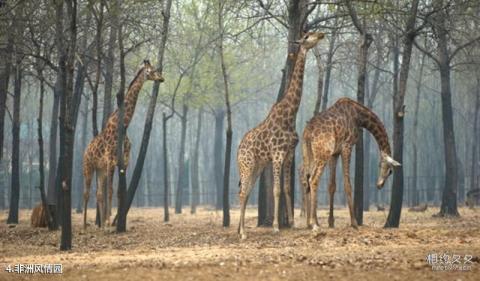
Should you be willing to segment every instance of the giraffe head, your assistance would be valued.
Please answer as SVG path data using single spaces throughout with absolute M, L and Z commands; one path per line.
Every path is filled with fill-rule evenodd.
M 321 32 L 306 32 L 302 37 L 301 39 L 296 41 L 296 43 L 300 44 L 300 46 L 301 46 L 308 50 L 309 49 L 313 48 L 320 40 L 324 38 L 325 34 Z
M 392 174 L 394 166 L 395 167 L 401 166 L 402 165 L 391 157 L 391 156 L 384 152 L 381 152 L 381 156 L 380 167 L 379 176 L 377 182 L 377 188 L 380 189 L 382 188 L 384 184 L 388 177 Z
M 144 60 L 144 66 L 143 70 L 144 70 L 145 79 L 148 80 L 163 82 L 164 80 L 164 79 L 161 73 L 154 68 L 150 63 L 149 60 Z

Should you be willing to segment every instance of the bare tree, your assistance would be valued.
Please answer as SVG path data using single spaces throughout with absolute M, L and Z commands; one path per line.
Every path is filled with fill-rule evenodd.
M 368 33 L 365 20 L 361 23 L 357 15 L 357 13 L 350 0 L 346 0 L 346 4 L 353 24 L 361 36 L 359 44 L 359 48 L 357 64 L 358 69 L 357 88 L 357 101 L 363 105 L 365 101 L 365 90 L 367 70 L 368 54 L 368 50 L 373 40 L 372 34 Z M 355 148 L 355 166 L 354 189 L 354 209 L 355 215 L 358 225 L 363 225 L 363 205 L 364 189 L 363 185 L 364 181 L 364 166 L 363 131 L 360 131 L 358 139 Z
M 160 81 L 155 81 L 154 84 L 147 112 L 140 150 L 137 160 L 127 192 L 127 213 L 132 203 L 136 191 L 138 187 L 143 168 L 153 122 L 154 114 L 160 85 Z M 162 12 L 163 17 L 162 34 L 160 44 L 158 51 L 158 64 L 157 68 L 160 73 L 163 71 L 163 66 L 165 47 L 167 42 L 169 26 L 170 14 L 172 0 L 167 0 L 162 3 Z
M 218 48 L 219 53 L 223 79 L 225 100 L 225 108 L 227 116 L 226 142 L 225 149 L 225 155 L 224 160 L 225 160 L 223 177 L 223 226 L 227 228 L 230 224 L 230 216 L 229 193 L 230 165 L 231 166 L 232 137 L 232 122 L 229 92 L 227 67 L 225 62 L 224 51 L 224 23 L 223 14 L 225 7 L 225 3 L 223 0 L 219 0 L 218 15 L 218 27 L 219 31 Z
M 423 55 L 421 61 L 419 73 L 418 75 L 418 79 L 416 83 L 416 92 L 414 113 L 413 132 L 412 142 L 413 148 L 412 170 L 412 174 L 413 180 L 411 191 L 412 195 L 411 201 L 413 206 L 417 206 L 419 203 L 418 189 L 417 188 L 418 181 L 417 177 L 418 173 L 418 143 L 417 145 L 418 139 L 418 120 L 420 101 L 422 83 L 424 74 L 425 60 L 426 55 Z
M 22 82 L 23 72 L 22 65 L 23 55 L 20 41 L 23 34 L 23 25 L 22 12 L 23 5 L 18 5 L 15 10 L 16 14 L 15 22 L 14 26 L 16 35 L 14 46 L 14 97 L 13 104 L 12 137 L 12 163 L 10 205 L 7 223 L 16 224 L 18 223 L 18 215 L 20 191 L 20 106 L 22 91 Z
M 191 210 L 191 214 L 195 214 L 197 206 L 199 203 L 199 191 L 200 187 L 199 176 L 199 150 L 201 134 L 202 127 L 203 113 L 201 107 L 198 111 L 197 120 L 195 143 L 193 152 L 192 167 L 192 189 Z
M 117 233 L 125 232 L 126 230 L 127 209 L 126 194 L 127 183 L 124 159 L 124 143 L 126 135 L 125 114 L 125 104 L 124 100 L 125 94 L 125 53 L 123 45 L 122 26 L 121 24 L 118 28 L 118 37 L 120 53 L 120 86 L 117 95 L 118 116 L 117 135 L 117 163 L 119 179 L 118 182 L 118 220 L 116 226 Z M 118 1 L 115 1 L 118 5 L 122 4 Z
M 415 43 L 415 46 L 432 60 L 438 68 L 440 75 L 441 88 L 440 92 L 443 129 L 444 154 L 445 170 L 445 179 L 443 187 L 442 202 L 438 216 L 459 216 L 457 205 L 457 193 L 459 181 L 458 172 L 458 163 L 453 116 L 451 79 L 452 63 L 455 57 L 464 49 L 479 41 L 480 37 L 473 38 L 465 41 L 461 44 L 455 40 L 454 48 L 450 48 L 453 39 L 448 30 L 447 23 L 448 16 L 447 12 L 447 8 L 451 9 L 452 3 L 439 0 L 433 3 L 433 10 L 436 12 L 432 19 L 428 21 L 435 35 L 434 39 L 436 42 L 436 50 L 429 50 Z M 459 6 L 454 8 L 463 9 L 462 5 Z
M 3 161 L 4 127 L 6 108 L 7 94 L 9 86 L 9 82 L 11 73 L 12 56 L 13 48 L 13 32 L 11 32 L 11 25 L 9 19 L 10 15 L 1 11 L 0 14 L 0 57 L 4 58 L 0 61 L 0 165 L 4 166 L 3 165 Z M 2 207 L 3 197 L 0 197 L 0 207 Z M 9 9 L 8 2 L 7 2 L 3 9 Z M 1 189 L 2 193 L 0 195 L 3 195 L 3 186 Z
M 393 105 L 394 120 L 393 141 L 393 158 L 403 164 L 404 119 L 405 111 L 404 101 L 407 90 L 407 82 L 409 73 L 410 61 L 414 42 L 417 31 L 415 26 L 417 15 L 419 0 L 413 0 L 408 19 L 406 23 L 402 60 L 399 79 L 398 92 L 394 92 Z M 395 171 L 393 178 L 391 204 L 385 227 L 398 227 L 400 222 L 400 218 L 403 199 L 403 192 L 404 186 L 403 171 L 403 167 L 398 167 Z M 395 62 L 398 68 L 397 54 L 394 64 Z M 394 82 L 396 88 L 396 76 Z
M 74 134 L 75 131 L 73 119 L 76 106 L 74 103 L 73 92 L 73 81 L 77 31 L 77 0 L 55 1 L 56 21 L 56 44 L 58 55 L 58 73 L 57 80 L 58 92 L 61 93 L 60 108 L 60 145 L 56 184 L 58 194 L 60 199 L 57 203 L 57 216 L 61 211 L 61 235 L 60 250 L 68 250 L 72 248 L 71 207 L 71 195 L 72 177 Z M 66 29 L 68 31 L 64 33 L 64 19 L 66 19 L 68 24 Z M 64 8 L 67 13 L 64 13 Z
M 120 3 L 117 1 L 108 1 L 112 3 L 109 8 L 110 34 L 109 34 L 107 54 L 105 58 L 105 74 L 104 97 L 102 126 L 103 129 L 106 125 L 107 121 L 112 111 L 112 96 L 113 80 L 114 72 L 115 50 L 117 46 L 117 39 L 120 40 L 120 36 L 117 35 L 120 24 L 119 19 L 121 11 Z M 106 0 L 101 0 L 102 3 Z M 121 49 L 120 52 L 124 52 Z M 118 45 L 120 45 L 119 41 Z

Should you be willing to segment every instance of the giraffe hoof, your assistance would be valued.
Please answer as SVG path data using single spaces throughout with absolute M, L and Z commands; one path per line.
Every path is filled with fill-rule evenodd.
M 319 231 L 320 229 L 320 227 L 316 224 L 314 224 L 312 228 L 312 231 L 315 232 Z
M 242 241 L 247 239 L 247 235 L 245 233 L 241 233 L 243 234 L 240 234 L 240 240 L 242 240 Z
M 353 224 L 351 225 L 353 229 L 358 230 L 358 225 L 357 224 Z
M 279 228 L 278 227 L 274 227 L 273 229 L 273 233 L 276 234 L 280 233 L 279 232 Z

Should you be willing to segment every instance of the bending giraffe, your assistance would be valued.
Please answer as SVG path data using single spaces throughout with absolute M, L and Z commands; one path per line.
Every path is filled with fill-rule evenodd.
M 280 178 L 282 167 L 284 170 L 284 184 L 288 217 L 289 223 L 293 225 L 293 213 L 290 196 L 290 182 L 291 168 L 295 147 L 298 142 L 298 136 L 295 129 L 296 116 L 301 100 L 304 70 L 307 51 L 316 45 L 325 35 L 319 32 L 307 32 L 298 42 L 299 48 L 292 75 L 288 88 L 283 98 L 271 108 L 270 112 L 266 119 L 256 127 L 245 134 L 239 146 L 237 154 L 237 162 L 239 170 L 240 180 L 240 188 L 239 195 L 241 212 L 238 231 L 242 239 L 246 239 L 246 234 L 244 228 L 245 210 L 249 194 L 258 176 L 269 163 L 273 163 L 274 193 L 274 217 L 273 226 L 274 232 L 278 232 L 278 220 L 280 189 Z
M 83 170 L 85 182 L 84 187 L 84 228 L 86 227 L 87 211 L 87 207 L 93 174 L 96 173 L 97 179 L 97 194 L 96 192 L 97 201 L 100 212 L 100 217 L 101 227 L 105 227 L 106 219 L 110 225 L 110 221 L 113 189 L 113 177 L 115 168 L 117 164 L 116 148 L 117 140 L 118 108 L 109 116 L 105 128 L 89 143 L 84 154 L 83 163 Z M 144 65 L 138 72 L 130 84 L 125 99 L 125 111 L 124 120 L 126 130 L 133 116 L 139 93 L 145 81 L 148 80 L 163 82 L 164 80 L 160 72 L 154 69 L 148 60 L 144 60 Z M 125 136 L 124 151 L 124 159 L 125 167 L 127 167 L 129 158 L 130 146 L 130 142 L 127 136 Z M 103 187 L 106 183 L 108 188 L 107 214 L 104 213 L 104 200 Z
M 381 155 L 379 176 L 377 182 L 377 188 L 381 189 L 392 171 L 393 167 L 402 165 L 391 157 L 391 150 L 385 128 L 374 112 L 359 103 L 347 98 L 341 98 L 330 108 L 314 116 L 307 124 L 304 130 L 302 147 L 303 159 L 303 165 L 301 172 L 306 195 L 304 204 L 307 212 L 307 225 L 315 230 L 318 228 L 318 222 L 316 209 L 317 203 L 317 193 L 318 183 L 325 166 L 328 162 L 330 170 L 330 179 L 328 187 L 330 204 L 329 217 L 329 227 L 334 227 L 333 202 L 336 185 L 335 181 L 337 160 L 341 155 L 344 180 L 344 187 L 351 219 L 351 226 L 357 229 L 358 225 L 353 210 L 353 205 L 350 178 L 350 158 L 353 146 L 357 141 L 360 128 L 365 128 L 373 135 L 379 147 Z

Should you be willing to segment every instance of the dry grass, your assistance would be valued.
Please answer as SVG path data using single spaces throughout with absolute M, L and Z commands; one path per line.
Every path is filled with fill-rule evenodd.
M 232 210 L 232 226 L 226 229 L 221 226 L 221 213 L 200 208 L 198 215 L 183 214 L 172 216 L 169 225 L 162 222 L 163 214 L 161 209 L 132 209 L 129 216 L 127 233 L 119 235 L 114 233 L 114 229 L 100 230 L 93 226 L 88 227 L 85 232 L 81 226 L 81 215 L 73 214 L 74 232 L 73 250 L 66 253 L 58 252 L 59 233 L 30 227 L 30 210 L 21 210 L 21 223 L 12 229 L 5 225 L 6 212 L 0 214 L 0 280 L 118 280 L 210 280 L 214 279 L 245 280 L 353 280 L 478 280 L 480 269 L 478 258 L 480 254 L 480 210 L 460 209 L 460 219 L 432 218 L 432 213 L 439 211 L 430 208 L 424 213 L 412 213 L 404 210 L 400 229 L 382 229 L 387 212 L 365 212 L 364 225 L 357 232 L 348 226 L 348 212 L 344 209 L 336 210 L 336 227 L 332 229 L 327 228 L 325 209 L 320 211 L 321 232 L 314 233 L 304 227 L 304 218 L 297 218 L 298 229 L 282 229 L 279 234 L 273 234 L 270 228 L 256 228 L 256 210 L 251 206 L 246 219 L 248 237 L 247 241 L 239 241 L 237 234 L 238 210 Z M 445 253 L 463 255 L 473 255 L 475 260 L 470 271 L 464 272 L 454 271 L 440 272 L 432 270 L 425 260 L 428 253 Z M 63 264 L 64 275 L 18 275 L 4 272 L 5 265 L 26 264 L 32 263 Z M 89 210 L 91 224 L 94 220 L 94 210 Z

